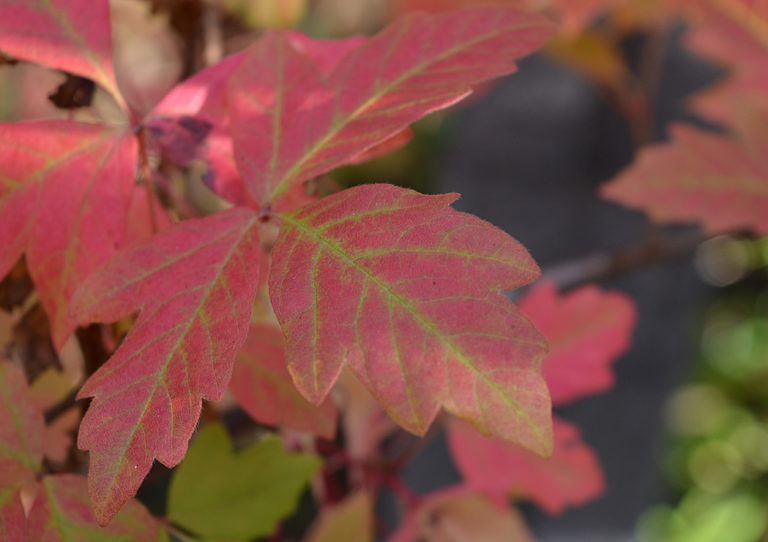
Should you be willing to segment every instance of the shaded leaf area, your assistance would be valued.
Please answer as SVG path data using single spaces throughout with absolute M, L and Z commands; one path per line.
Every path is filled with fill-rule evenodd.
M 343 369 L 335 387 L 335 392 L 339 399 L 341 414 L 341 422 L 344 433 L 344 443 L 346 452 L 351 459 L 362 462 L 378 454 L 382 443 L 397 427 L 394 421 L 387 413 L 379 402 L 372 396 L 368 390 L 352 373 L 349 369 Z
M 81 418 L 81 411 L 79 407 L 71 405 L 67 399 L 76 393 L 77 384 L 73 380 L 72 376 L 53 368 L 49 368 L 40 375 L 33 383 L 30 388 L 30 394 L 32 399 L 45 413 L 47 419 L 44 434 L 44 457 L 57 467 L 65 463 L 68 457 L 74 441 L 73 436 L 76 432 Z
M 79 397 L 95 397 L 80 427 L 78 446 L 90 450 L 89 489 L 99 522 L 106 523 L 129 497 L 133 496 L 156 458 L 169 467 L 178 463 L 183 457 L 199 416 L 202 398 L 219 399 L 227 388 L 236 352 L 245 340 L 258 280 L 259 247 L 256 215 L 245 209 L 233 209 L 203 219 L 185 221 L 148 240 L 134 244 L 85 281 L 72 299 L 73 313 L 81 323 L 118 321 L 139 309 L 138 318 L 114 356 L 82 386 Z
M 36 390 L 34 395 L 30 392 L 22 371 L 7 361 L 0 359 L 0 540 L 11 542 L 56 542 L 95 541 L 146 542 L 164 539 L 164 532 L 143 506 L 133 499 L 129 501 L 107 528 L 100 527 L 95 519 L 86 487 L 86 478 L 78 475 L 44 475 L 37 481 L 46 444 L 44 435 L 45 427 L 38 397 L 42 390 Z M 27 518 L 21 500 L 22 489 L 34 496 Z
M 547 339 L 551 349 L 543 363 L 543 373 L 551 394 L 554 405 L 562 405 L 581 398 L 606 391 L 614 384 L 615 378 L 611 365 L 629 349 L 636 322 L 636 311 L 634 301 L 623 293 L 605 290 L 593 285 L 584 286 L 560 295 L 554 283 L 546 281 L 538 284 L 521 299 L 519 306 Z
M 350 50 L 327 75 L 315 61 L 298 51 L 286 34 L 271 31 L 249 50 L 230 82 L 229 99 L 234 145 L 238 166 L 252 200 L 261 206 L 272 204 L 273 209 L 279 209 L 278 197 L 292 191 L 301 182 L 350 161 L 372 147 L 391 138 L 410 124 L 430 112 L 452 105 L 470 93 L 472 84 L 515 71 L 517 59 L 539 48 L 553 31 L 553 25 L 538 15 L 505 7 L 478 7 L 458 12 L 434 16 L 414 15 L 395 22 L 379 34 Z
M 109 4 L 106 0 L 0 0 L 0 49 L 16 58 L 38 63 L 92 79 L 100 84 L 117 98 L 121 99 L 114 75 L 112 63 L 112 49 Z
M 27 521 L 27 541 L 32 542 L 143 542 L 168 541 L 167 535 L 145 508 L 137 500 L 129 500 L 107 527 L 100 527 L 96 522 L 88 495 L 86 478 L 78 475 L 63 474 L 44 477 L 40 484 Z
M 530 500 L 549 514 L 560 514 L 569 506 L 581 506 L 601 495 L 605 488 L 604 476 L 597 457 L 593 450 L 582 441 L 577 427 L 556 418 L 552 421 L 554 425 L 554 450 L 551 458 L 546 460 L 514 444 L 485 438 L 463 421 L 456 421 L 449 426 L 447 434 L 451 454 L 464 480 L 465 485 L 496 499 L 503 506 L 509 496 Z
M 388 542 L 442 542 L 448 540 L 480 542 L 535 542 L 533 535 L 529 531 L 521 514 L 505 504 L 501 505 L 486 496 L 464 487 L 459 487 L 434 492 L 406 517 L 401 526 L 388 540 Z
M 200 123 L 205 123 L 209 128 L 204 147 L 193 151 L 202 153 L 208 168 L 204 181 L 220 196 L 236 205 L 251 206 L 255 205 L 245 188 L 236 167 L 230 130 L 229 111 L 227 101 L 227 88 L 231 77 L 239 69 L 249 50 L 258 47 L 259 41 L 249 49 L 228 56 L 175 86 L 157 106 L 147 120 L 147 127 L 152 132 L 162 132 L 164 137 L 190 142 L 183 125 L 184 119 L 195 119 Z M 365 41 L 365 37 L 340 40 L 317 40 L 309 38 L 298 32 L 290 32 L 285 35 L 291 44 L 313 61 L 319 69 L 325 72 L 331 71 L 344 54 Z
M 610 365 L 628 349 L 636 318 L 634 302 L 624 294 L 606 291 L 589 284 L 560 296 L 554 283 L 546 281 L 535 286 L 520 302 L 520 307 L 550 342 L 550 352 L 543 362 L 543 371 L 554 404 L 563 404 L 608 389 L 615 380 Z M 468 424 L 457 420 L 450 424 L 447 434 L 450 451 L 466 485 L 503 503 L 510 497 L 529 499 L 549 514 L 561 514 L 567 506 L 581 506 L 601 495 L 605 487 L 604 475 L 595 452 L 582 441 L 577 427 L 555 417 L 553 421 L 554 447 L 552 457 L 546 460 L 514 444 L 483 437 Z
M 63 109 L 77 109 L 90 106 L 92 101 L 95 90 L 95 86 L 92 80 L 75 75 L 67 74 L 65 82 L 58 86 L 55 92 L 47 97 L 56 107 Z
M 168 516 L 170 520 L 198 535 L 215 540 L 245 540 L 270 534 L 280 521 L 292 513 L 298 504 L 301 493 L 322 464 L 319 458 L 306 454 L 293 454 L 286 452 L 278 439 L 268 438 L 235 454 L 225 428 L 220 425 L 213 425 L 205 428 L 196 436 L 184 460 L 176 470 L 170 486 L 168 498 Z
M 701 131 L 691 127 L 677 126 L 671 130 L 671 141 L 642 149 L 633 166 L 601 188 L 601 195 L 626 205 L 644 210 L 655 220 L 665 222 L 699 221 L 709 233 L 748 229 L 758 234 L 768 234 L 768 125 L 768 107 L 756 114 L 738 133 L 730 137 Z
M 286 367 L 284 341 L 280 329 L 273 325 L 265 324 L 256 324 L 251 327 L 246 343 L 237 355 L 229 388 L 240 406 L 258 422 L 269 425 L 283 425 L 289 429 L 313 433 L 328 439 L 333 439 L 336 432 L 337 409 L 329 397 L 319 406 L 310 403 L 297 390 Z
M 317 521 L 306 538 L 306 542 L 341 542 L 345 541 L 366 542 L 374 542 L 374 503 L 370 494 L 362 490 L 348 496 L 340 503 L 330 508 L 323 510 Z
M 97 125 L 89 125 L 63 121 L 44 121 L 0 125 L 0 215 L 0 238 L 4 240 L 0 248 L 0 278 L 6 274 L 24 252 L 28 268 L 50 320 L 54 344 L 60 349 L 74 330 L 75 324 L 66 312 L 70 296 L 86 276 L 106 262 L 123 242 L 125 233 L 125 222 L 134 182 L 134 171 L 137 151 L 135 140 L 130 133 Z
M 44 443 L 43 439 L 44 423 L 42 411 L 34 402 L 30 395 L 26 380 L 22 371 L 8 361 L 0 358 L 0 488 L 11 488 L 16 484 L 33 480 L 35 474 L 41 467 Z
M 270 278 L 270 298 L 286 339 L 288 367 L 300 392 L 316 403 L 323 400 L 346 363 L 397 422 L 410 431 L 423 434 L 441 407 L 472 421 L 482 433 L 513 440 L 545 455 L 551 451 L 550 399 L 539 366 L 547 348 L 541 336 L 519 310 L 498 292 L 534 281 L 540 272 L 526 250 L 508 235 L 476 217 L 449 208 L 456 195 L 427 196 L 389 185 L 364 185 L 330 196 L 291 215 L 281 215 L 282 225 L 274 250 Z

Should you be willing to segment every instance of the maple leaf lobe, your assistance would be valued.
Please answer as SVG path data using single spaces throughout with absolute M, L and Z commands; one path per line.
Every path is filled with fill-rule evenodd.
M 283 225 L 274 248 L 270 280 L 270 298 L 286 338 L 288 367 L 299 390 L 316 404 L 325 397 L 345 362 L 398 422 L 410 431 L 423 435 L 441 406 L 474 422 L 481 431 L 523 442 L 545 455 L 551 447 L 550 404 L 546 386 L 540 374 L 540 363 L 546 349 L 544 340 L 526 318 L 500 292 L 531 282 L 540 271 L 526 250 L 511 237 L 478 218 L 449 208 L 457 195 L 427 196 L 389 185 L 363 185 L 331 196 L 289 215 L 281 215 Z
M 248 209 L 236 208 L 202 219 L 185 221 L 148 240 L 132 245 L 84 282 L 73 298 L 73 311 L 79 322 L 116 321 L 139 309 L 139 317 L 115 354 L 83 385 L 78 397 L 94 396 L 81 425 L 77 446 L 91 452 L 89 488 L 94 504 L 94 511 L 100 523 L 106 523 L 137 490 L 155 458 L 170 467 L 182 460 L 199 416 L 202 398 L 219 399 L 227 386 L 236 352 L 245 340 L 258 281 L 259 252 L 257 215 Z

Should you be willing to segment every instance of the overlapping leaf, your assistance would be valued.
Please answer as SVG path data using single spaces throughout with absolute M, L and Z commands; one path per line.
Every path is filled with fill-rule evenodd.
M 0 224 L 0 277 L 4 276 L 25 250 L 30 271 L 50 320 L 55 345 L 60 348 L 76 326 L 67 313 L 67 304 L 71 295 L 84 278 L 114 255 L 125 236 L 125 223 L 134 183 L 136 144 L 131 134 L 96 125 L 81 124 L 63 121 L 5 124 L 0 127 Z
M 615 378 L 610 365 L 627 350 L 630 344 L 636 319 L 634 302 L 627 296 L 618 292 L 609 292 L 592 285 L 582 287 L 560 296 L 553 282 L 542 282 L 535 287 L 520 301 L 519 306 L 547 339 L 551 349 L 543 364 L 543 373 L 555 405 L 564 404 L 583 397 L 605 391 L 612 386 Z
M 257 421 L 270 425 L 284 425 L 290 429 L 310 432 L 332 440 L 335 435 L 337 412 L 334 403 L 328 398 L 319 406 L 314 405 L 306 400 L 297 390 L 286 367 L 283 335 L 274 325 L 256 324 L 251 327 L 247 341 L 237 356 L 230 385 L 230 390 L 241 407 Z
M 206 180 L 217 194 L 233 203 L 245 206 L 254 205 L 242 182 L 236 168 L 231 136 L 227 98 L 227 86 L 230 78 L 238 69 L 250 49 L 226 57 L 218 63 L 203 70 L 176 86 L 155 108 L 147 122 L 149 129 L 154 130 L 171 120 L 177 123 L 191 117 L 209 124 L 211 129 L 206 139 L 205 155 L 209 168 Z M 345 54 L 365 41 L 363 37 L 340 40 L 315 40 L 296 32 L 286 33 L 286 38 L 292 45 L 314 63 L 316 67 L 324 73 L 330 72 Z M 259 47 L 258 41 L 251 49 Z
M 112 63 L 111 31 L 108 0 L 0 0 L 0 50 L 14 57 L 31 61 L 93 79 L 121 101 L 121 96 L 116 84 Z
M 165 533 L 144 507 L 137 500 L 130 500 L 107 527 L 99 527 L 95 520 L 88 497 L 85 477 L 77 475 L 65 474 L 44 477 L 41 482 L 27 521 L 27 542 L 150 542 L 167 540 Z
M 376 455 L 383 440 L 398 427 L 381 405 L 371 394 L 365 386 L 353 375 L 349 369 L 345 369 L 341 373 L 334 389 L 338 391 L 341 409 L 341 417 L 345 438 L 344 443 L 346 452 L 352 460 L 363 461 Z
M 387 542 L 442 542 L 447 540 L 481 542 L 535 542 L 534 538 L 528 529 L 522 516 L 518 511 L 510 508 L 505 504 L 501 506 L 487 496 L 465 487 L 458 487 L 434 492 L 406 517 L 399 529 L 389 538 Z
M 0 540 L 11 542 L 26 542 L 26 521 L 21 499 L 21 489 L 24 484 L 33 481 L 42 464 L 44 420 L 42 412 L 34 402 L 29 392 L 25 376 L 22 371 L 5 359 L 0 358 Z
M 670 142 L 642 150 L 634 165 L 601 189 L 604 196 L 628 206 L 645 210 L 655 221 L 698 221 L 711 233 L 748 228 L 758 234 L 768 233 L 768 158 L 768 98 L 768 79 L 765 68 L 768 63 L 768 12 L 762 3 L 748 0 L 702 0 L 688 3 L 699 16 L 694 25 L 690 42 L 693 49 L 721 63 L 727 70 L 724 81 L 699 95 L 693 102 L 696 110 L 728 126 L 729 134 L 721 135 L 701 131 L 685 126 L 673 126 Z
M 416 433 L 424 433 L 441 406 L 473 422 L 483 433 L 514 440 L 544 455 L 551 451 L 550 400 L 540 372 L 540 361 L 546 350 L 544 340 L 523 315 L 499 292 L 533 281 L 540 271 L 523 247 L 512 238 L 478 218 L 449 208 L 456 195 L 426 196 L 390 185 L 365 185 L 328 197 L 295 213 L 281 216 L 282 228 L 274 248 L 270 280 L 270 298 L 286 338 L 288 367 L 299 390 L 314 402 L 322 401 L 346 363 L 399 424 Z
M 244 208 L 219 213 L 205 219 L 184 221 L 150 240 L 131 246 L 83 283 L 73 299 L 73 311 L 79 322 L 116 321 L 140 309 L 138 319 L 116 353 L 82 388 L 80 397 L 93 396 L 93 401 L 81 425 L 78 446 L 90 450 L 89 488 L 98 520 L 104 524 L 138 488 L 155 458 L 171 467 L 182 459 L 200 413 L 202 398 L 219 399 L 227 387 L 235 354 L 245 340 L 257 283 L 259 249 L 256 215 Z
M 373 500 L 370 494 L 362 490 L 350 495 L 343 501 L 332 508 L 324 510 L 307 538 L 305 542 L 374 542 L 374 521 Z
M 168 513 L 170 519 L 189 530 L 210 540 L 246 540 L 270 534 L 279 522 L 296 508 L 302 491 L 321 465 L 320 459 L 312 455 L 287 453 L 278 439 L 272 438 L 266 439 L 236 454 L 232 452 L 230 439 L 224 426 L 216 425 L 204 428 L 193 442 L 185 460 L 176 471 L 169 490 Z
M 24 373 L 8 361 L 0 358 L 0 488 L 10 488 L 16 484 L 33 479 L 35 472 L 39 471 L 42 463 L 44 422 L 42 412 L 35 404 L 30 396 Z
M 701 0 L 685 4 L 693 14 L 693 23 L 686 37 L 686 42 L 692 51 L 717 63 L 725 69 L 727 75 L 712 87 L 704 90 L 694 97 L 693 104 L 697 111 L 726 124 L 731 124 L 733 107 L 749 107 L 751 101 L 764 102 L 768 87 L 768 70 L 764 69 L 768 62 L 768 8 L 764 2 L 752 0 Z
M 250 50 L 230 82 L 229 93 L 235 153 L 240 171 L 254 201 L 262 205 L 272 202 L 300 182 L 345 163 L 376 144 L 389 138 L 426 114 L 453 104 L 467 95 L 474 83 L 515 71 L 515 60 L 541 46 L 552 30 L 552 25 L 538 15 L 503 7 L 479 7 L 433 17 L 417 15 L 400 20 L 344 56 L 326 77 L 312 60 L 298 51 L 285 34 L 274 32 L 268 34 Z
M 24 509 L 21 501 L 20 488 L 16 487 L 0 487 L 0 539 L 6 542 L 26 542 L 26 520 L 24 514 Z
M 451 454 L 467 486 L 497 498 L 502 505 L 509 496 L 529 499 L 550 514 L 560 514 L 569 505 L 579 506 L 585 504 L 601 494 L 605 487 L 604 477 L 598 460 L 592 449 L 582 442 L 577 427 L 556 418 L 554 422 L 554 450 L 551 459 L 545 460 L 511 443 L 486 438 L 480 435 L 468 424 L 462 421 L 456 421 L 449 426 L 447 435 Z

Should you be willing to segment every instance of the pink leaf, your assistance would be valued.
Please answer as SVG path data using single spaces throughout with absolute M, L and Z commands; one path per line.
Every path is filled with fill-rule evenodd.
M 671 142 L 651 146 L 642 150 L 635 163 L 613 180 L 601 187 L 601 195 L 631 207 L 643 209 L 655 220 L 662 222 L 700 221 L 706 230 L 713 233 L 747 228 L 758 234 L 768 233 L 768 126 L 768 107 L 760 111 L 754 111 L 750 121 L 734 139 L 684 126 L 676 126 L 671 132 Z
M 205 153 L 209 166 L 207 181 L 215 192 L 225 199 L 237 205 L 254 205 L 243 185 L 235 165 L 229 126 L 229 115 L 226 93 L 226 86 L 231 76 L 239 68 L 247 52 L 239 52 L 226 57 L 221 61 L 203 70 L 176 86 L 156 107 L 147 123 L 150 130 L 162 128 L 169 118 L 193 117 L 209 124 L 212 128 L 208 135 Z M 330 71 L 344 54 L 363 42 L 365 38 L 352 38 L 344 40 L 313 40 L 295 31 L 288 34 L 291 44 L 309 55 L 322 70 Z
M 21 489 L 17 486 L 10 487 L 0 487 L 0 540 L 7 542 L 27 542 L 26 531 L 26 520 L 20 495 Z
M 130 134 L 102 126 L 81 124 L 64 121 L 47 121 L 0 125 L 0 238 L 10 240 L 10 246 L 0 246 L 0 277 L 5 275 L 25 250 L 29 269 L 50 320 L 55 345 L 60 349 L 74 330 L 75 324 L 67 315 L 67 304 L 76 287 L 92 272 L 108 260 L 124 240 L 126 217 L 134 182 L 134 173 L 137 150 L 135 138 Z
M 286 34 L 270 32 L 250 49 L 229 85 L 233 137 L 238 165 L 252 198 L 261 205 L 269 203 L 302 181 L 344 164 L 373 146 L 387 139 L 430 112 L 450 106 L 469 94 L 472 85 L 516 70 L 515 60 L 540 47 L 552 31 L 552 25 L 540 16 L 508 8 L 487 7 L 436 16 L 416 15 L 401 20 L 349 52 L 326 77 L 314 61 L 297 50 Z
M 249 415 L 259 422 L 270 425 L 284 425 L 290 429 L 309 432 L 331 439 L 335 437 L 337 412 L 332 400 L 327 399 L 318 407 L 308 402 L 296 389 L 286 367 L 283 336 L 278 328 L 265 324 L 256 324 L 251 327 L 247 341 L 237 356 L 230 385 L 230 389 L 238 403 Z
M 636 319 L 635 305 L 631 298 L 618 292 L 607 292 L 591 284 L 559 296 L 555 283 L 545 281 L 535 286 L 520 302 L 520 308 L 548 340 L 550 347 L 550 352 L 543 362 L 543 373 L 555 405 L 564 404 L 583 397 L 605 391 L 613 385 L 615 377 L 610 365 L 629 348 Z
M 107 0 L 0 0 L 0 50 L 14 57 L 38 63 L 92 79 L 114 95 L 118 101 L 122 101 L 114 76 L 112 62 L 109 4 Z
M 397 427 L 392 419 L 367 389 L 349 370 L 345 369 L 341 372 L 335 388 L 339 393 L 342 418 L 345 439 L 344 443 L 346 451 L 349 457 L 360 462 L 364 462 L 375 455 L 385 437 L 393 432 Z
M 694 97 L 693 104 L 696 110 L 727 126 L 732 132 L 730 137 L 696 130 L 687 126 L 673 126 L 670 142 L 643 149 L 633 165 L 600 190 L 605 197 L 647 212 L 655 220 L 665 222 L 699 221 L 711 234 L 747 228 L 760 235 L 768 232 L 768 121 L 768 69 L 768 8 L 763 1 L 745 0 L 709 0 L 685 3 L 696 15 L 688 41 L 693 49 L 723 65 L 727 71 L 726 78 Z
M 390 153 L 403 147 L 409 143 L 413 137 L 413 132 L 410 128 L 406 128 L 387 139 L 369 148 L 365 151 L 349 160 L 348 164 L 359 164 Z
M 482 432 L 517 441 L 545 455 L 551 450 L 550 399 L 539 368 L 546 344 L 528 320 L 499 292 L 529 283 L 540 271 L 523 247 L 508 235 L 476 217 L 452 210 L 449 205 L 457 195 L 426 196 L 390 185 L 364 185 L 327 197 L 293 214 L 281 216 L 282 228 L 274 248 L 270 280 L 270 298 L 286 338 L 288 366 L 299 390 L 313 402 L 321 402 L 346 363 L 396 421 L 412 432 L 423 434 L 441 407 L 471 420 Z
M 95 397 L 80 427 L 78 446 L 91 451 L 89 485 L 96 516 L 101 523 L 106 523 L 135 492 L 156 458 L 169 467 L 178 463 L 183 457 L 199 416 L 202 398 L 219 399 L 227 387 L 235 354 L 245 340 L 257 283 L 259 247 L 256 215 L 245 209 L 234 209 L 200 220 L 185 221 L 146 241 L 131 246 L 83 283 L 72 300 L 73 313 L 81 323 L 117 321 L 140 309 L 138 319 L 113 357 L 86 382 L 79 395 Z
M 508 496 L 518 496 L 529 499 L 550 514 L 561 514 L 568 505 L 582 506 L 604 492 L 605 483 L 598 459 L 592 449 L 581 441 L 577 427 L 555 418 L 554 422 L 554 450 L 551 458 L 546 460 L 514 444 L 485 438 L 465 422 L 458 420 L 450 425 L 447 434 L 451 453 L 467 485 L 498 499 L 502 505 Z
M 330 75 L 344 57 L 354 49 L 364 44 L 369 38 L 359 36 L 336 40 L 322 40 L 310 38 L 301 32 L 295 31 L 287 33 L 288 40 L 295 49 L 312 60 L 320 71 L 325 75 Z
M 401 526 L 388 540 L 388 542 L 442 542 L 446 541 L 497 542 L 535 542 L 520 513 L 485 496 L 463 486 L 432 492 L 418 507 L 410 513 Z
M 721 65 L 727 72 L 726 76 L 714 85 L 706 88 L 694 96 L 693 103 L 697 110 L 724 124 L 730 124 L 733 119 L 732 109 L 748 106 L 753 102 L 764 102 L 768 87 L 768 71 L 765 67 L 768 63 L 768 6 L 765 2 L 750 0 L 710 0 L 689 3 L 688 7 L 697 14 L 684 39 L 693 51 Z
M 36 405 L 29 392 L 24 374 L 15 365 L 0 357 L 0 488 L 11 486 L 34 478 L 34 473 L 40 470 L 43 452 L 43 439 L 44 423 L 42 411 Z
M 135 187 L 131 199 L 127 217 L 126 244 L 149 238 L 155 234 L 169 229 L 173 224 L 166 210 L 154 196 L 151 199 L 151 206 L 146 185 L 143 184 Z
M 44 454 L 46 458 L 56 464 L 61 465 L 65 464 L 68 458 L 73 441 L 73 436 L 77 431 L 82 415 L 80 408 L 73 407 L 58 416 L 46 426 L 44 436 Z
M 131 500 L 107 527 L 100 527 L 96 522 L 88 497 L 85 477 L 69 474 L 43 477 L 28 518 L 28 542 L 67 542 L 71 540 L 83 540 L 152 542 L 158 540 L 161 533 L 159 525 L 139 501 Z

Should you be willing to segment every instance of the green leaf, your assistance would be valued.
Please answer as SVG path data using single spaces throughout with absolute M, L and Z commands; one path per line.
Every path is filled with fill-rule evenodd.
M 244 540 L 271 533 L 279 522 L 293 512 L 304 488 L 321 465 L 320 458 L 306 454 L 287 453 L 278 439 L 269 438 L 234 455 L 231 441 L 224 427 L 220 425 L 213 425 L 202 430 L 194 440 L 184 460 L 177 469 L 169 489 L 168 516 L 170 520 L 202 537 L 214 539 Z
M 373 511 L 374 504 L 371 494 L 365 491 L 360 491 L 349 496 L 343 501 L 332 508 L 323 511 L 305 542 L 372 542 L 375 522 Z

